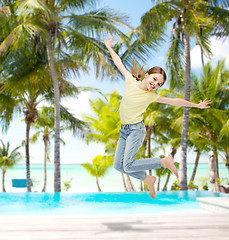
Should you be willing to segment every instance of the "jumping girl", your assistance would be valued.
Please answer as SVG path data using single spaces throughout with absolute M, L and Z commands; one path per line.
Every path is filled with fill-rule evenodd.
M 174 164 L 173 158 L 170 156 L 160 159 L 161 158 L 148 158 L 135 160 L 136 155 L 143 142 L 146 133 L 145 126 L 143 122 L 143 114 L 150 103 L 155 102 L 169 104 L 175 106 L 195 107 L 203 109 L 204 108 L 210 108 L 210 106 L 206 106 L 212 102 L 206 99 L 198 104 L 193 103 L 182 99 L 163 97 L 155 93 L 154 91 L 163 85 L 166 80 L 166 73 L 161 67 L 153 67 L 147 71 L 142 81 L 137 81 L 137 77 L 133 76 L 124 66 L 119 56 L 114 51 L 112 48 L 113 37 L 109 38 L 109 34 L 107 34 L 107 38 L 104 37 L 104 42 L 111 56 L 114 63 L 126 80 L 124 93 L 120 107 L 120 114 L 121 124 L 120 135 L 117 146 L 114 161 L 114 168 L 123 173 L 143 181 L 147 184 L 150 191 L 151 198 L 155 199 L 155 190 L 154 185 L 156 180 L 156 176 L 151 176 L 146 174 L 145 170 L 157 169 L 162 167 L 166 167 L 175 174 L 177 178 L 179 178 L 177 170 Z

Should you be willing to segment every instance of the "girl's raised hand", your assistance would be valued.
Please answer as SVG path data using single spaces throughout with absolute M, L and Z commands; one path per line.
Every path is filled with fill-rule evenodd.
M 207 105 L 213 102 L 210 101 L 212 100 L 207 100 L 207 98 L 203 101 L 202 101 L 198 104 L 198 108 L 204 109 L 205 108 L 209 108 L 211 107 Z
M 113 39 L 114 37 L 113 35 L 109 40 L 109 33 L 108 33 L 106 38 L 104 37 L 103 37 L 105 45 L 107 48 L 112 47 L 112 42 L 116 41 Z
M 106 39 L 104 36 L 104 43 L 108 50 L 116 67 L 117 67 L 123 76 L 125 76 L 126 75 L 128 71 L 127 70 L 123 64 L 120 58 L 116 52 L 115 54 L 115 52 L 112 48 L 112 43 L 116 40 L 112 39 L 115 37 L 113 36 L 110 38 L 108 33 Z

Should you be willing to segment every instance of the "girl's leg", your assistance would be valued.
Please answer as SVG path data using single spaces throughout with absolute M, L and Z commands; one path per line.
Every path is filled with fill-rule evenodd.
M 175 174 L 177 178 L 179 178 L 177 170 L 175 165 L 174 164 L 174 160 L 172 156 L 168 156 L 166 157 L 161 159 L 161 166 L 164 167 L 168 168 L 169 170 Z
M 144 181 L 148 186 L 150 193 L 151 198 L 153 198 L 154 200 L 156 192 L 155 189 L 154 185 L 156 181 L 156 177 L 148 175 L 147 175 Z
M 138 151 L 142 144 L 146 134 L 145 127 L 143 127 L 139 129 L 132 129 L 127 139 L 126 140 L 126 146 L 124 154 L 124 163 L 123 167 L 125 172 L 129 173 L 133 173 L 137 171 L 143 171 L 148 170 L 161 168 L 161 160 L 159 157 L 155 158 L 147 158 L 135 160 Z M 146 176 L 145 174 L 144 177 Z
M 178 173 L 173 161 L 173 157 L 169 156 L 168 157 L 162 158 L 161 161 L 161 166 L 164 167 L 168 168 L 171 171 L 175 174 L 177 178 L 179 178 Z M 155 199 L 155 190 L 154 186 L 156 179 L 156 177 L 147 175 L 144 181 L 148 186 L 150 191 L 150 194 L 151 198 Z
M 145 170 L 155 169 L 161 167 L 161 162 L 160 158 L 150 158 L 135 160 L 138 151 L 142 144 L 146 134 L 145 127 L 140 125 L 140 129 L 132 129 L 127 139 L 126 140 L 126 147 L 124 153 L 124 167 L 125 173 L 126 171 L 129 176 L 130 174 L 134 177 L 137 178 L 136 176 L 137 170 L 144 170 L 139 172 L 141 172 L 141 178 L 138 178 L 143 181 L 148 185 L 150 193 L 151 198 L 155 199 L 155 193 L 156 193 L 154 185 L 156 181 L 156 177 L 147 175 L 146 174 Z
M 160 168 L 161 166 L 166 167 L 172 171 L 178 178 L 178 174 L 172 159 L 172 162 L 171 159 L 173 157 L 167 157 L 162 159 L 158 158 L 150 158 L 135 160 L 136 155 L 143 142 L 146 133 L 144 127 L 138 125 L 134 127 L 136 129 L 131 129 L 120 131 L 120 136 L 117 147 L 114 162 L 114 168 L 119 171 L 133 177 L 143 181 L 148 185 L 150 191 L 150 195 L 154 200 L 155 196 L 155 190 L 154 185 L 157 177 L 146 175 L 145 170 Z M 139 171 L 141 169 L 144 171 Z
M 115 154 L 114 162 L 113 167 L 117 170 L 125 174 L 127 174 L 132 177 L 136 178 L 140 180 L 144 180 L 146 176 L 146 175 L 145 171 L 136 171 L 132 173 L 128 172 L 125 171 L 123 167 L 124 155 L 126 147 L 126 140 L 128 136 L 128 131 L 126 135 L 126 132 L 121 130 L 120 132 L 120 136 L 118 142 Z

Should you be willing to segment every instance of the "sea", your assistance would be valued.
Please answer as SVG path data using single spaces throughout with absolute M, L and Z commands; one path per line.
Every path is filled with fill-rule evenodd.
M 67 191 L 64 187 L 64 182 L 69 182 L 70 186 L 67 192 L 98 192 L 96 181 L 95 177 L 91 176 L 80 164 L 62 164 L 61 167 L 61 177 L 62 191 Z M 107 173 L 104 177 L 99 178 L 99 182 L 102 192 L 125 192 L 121 174 L 117 171 L 111 167 Z M 16 165 L 12 168 L 8 168 L 5 176 L 5 188 L 7 192 L 25 192 L 27 188 L 16 188 L 12 187 L 12 179 L 22 179 L 26 178 L 26 166 L 23 164 L 19 165 Z M 31 178 L 33 183 L 32 191 L 38 192 L 42 191 L 43 186 L 44 182 L 44 168 L 43 164 L 31 164 L 30 169 Z M 209 181 L 209 169 L 208 164 L 204 163 L 198 164 L 197 172 L 195 177 L 194 184 L 198 186 L 200 191 L 202 190 L 202 186 L 207 184 L 210 190 L 212 189 L 212 185 Z M 54 168 L 53 164 L 47 164 L 47 185 L 46 192 L 54 192 Z M 229 184 L 229 173 L 227 167 L 222 162 L 219 166 L 219 174 L 223 184 Z M 194 163 L 187 163 L 187 176 L 188 182 L 191 177 L 194 166 Z M 133 184 L 136 191 L 140 191 L 140 181 L 133 178 L 130 178 Z M 175 176 L 171 175 L 168 186 L 169 191 L 176 180 Z M 161 178 L 160 183 L 159 191 L 161 191 L 164 185 L 167 176 Z M 0 191 L 2 191 L 2 173 L 0 173 L 0 187 Z M 156 183 L 156 189 L 158 185 L 158 179 Z M 154 176 L 155 174 L 154 169 L 152 172 Z

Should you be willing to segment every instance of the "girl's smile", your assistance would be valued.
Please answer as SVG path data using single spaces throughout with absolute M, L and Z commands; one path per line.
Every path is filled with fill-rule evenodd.
M 150 83 L 150 88 L 153 90 L 155 90 L 155 85 L 152 83 Z

